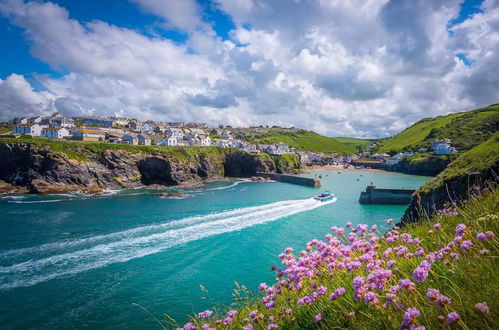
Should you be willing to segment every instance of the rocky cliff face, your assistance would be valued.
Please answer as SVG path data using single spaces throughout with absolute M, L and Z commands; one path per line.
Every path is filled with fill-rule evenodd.
M 0 143 L 0 180 L 17 187 L 26 187 L 29 192 L 36 193 L 63 193 L 71 191 L 82 191 L 92 193 L 97 193 L 104 189 L 130 188 L 145 185 L 165 185 L 170 186 L 192 184 L 201 182 L 205 180 L 216 180 L 227 176 L 238 177 L 254 175 L 258 171 L 287 173 L 295 169 L 291 167 L 287 168 L 270 157 L 256 156 L 234 150 L 220 150 L 207 154 L 192 155 L 188 158 L 160 152 L 155 153 L 114 149 L 92 152 L 86 151 L 85 160 L 76 160 L 69 157 L 63 152 L 55 151 L 47 146 L 42 146 L 26 143 Z
M 392 166 L 388 166 L 384 169 L 391 171 L 414 175 L 435 176 L 444 170 L 450 162 L 450 159 L 445 159 L 439 158 L 431 157 L 421 161 L 412 162 L 407 159 L 403 159 L 397 164 Z
M 447 204 L 454 203 L 458 203 L 468 199 L 471 195 L 479 194 L 481 190 L 486 189 L 492 184 L 497 184 L 499 169 L 499 163 L 498 163 L 484 171 L 478 172 L 474 172 L 459 176 L 453 178 L 445 181 L 437 187 L 430 191 L 420 190 L 416 191 L 413 195 L 410 203 L 402 218 L 402 225 L 407 223 L 419 221 L 420 219 L 432 214 L 437 210 L 442 209 Z

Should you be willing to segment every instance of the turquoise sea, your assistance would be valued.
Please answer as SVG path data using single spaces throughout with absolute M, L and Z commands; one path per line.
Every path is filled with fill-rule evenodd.
M 321 191 L 313 188 L 273 182 L 260 183 L 239 181 L 211 183 L 179 190 L 189 195 L 183 199 L 164 199 L 156 197 L 157 191 L 142 189 L 115 192 L 99 197 L 68 195 L 4 197 L 0 199 L 0 328 L 5 329 L 109 329 L 113 328 L 158 329 L 158 324 L 138 304 L 161 320 L 166 312 L 183 324 L 186 314 L 201 311 L 214 305 L 229 305 L 235 281 L 255 291 L 260 281 L 272 282 L 271 266 L 278 263 L 277 255 L 288 246 L 300 251 L 310 239 L 324 237 L 332 225 L 341 226 L 346 222 L 376 224 L 382 228 L 386 218 L 399 218 L 405 210 L 405 206 L 360 205 L 358 199 L 360 192 L 371 182 L 380 187 L 397 188 L 417 188 L 431 178 L 392 173 L 348 171 L 319 171 L 305 175 L 311 177 L 321 174 L 323 187 L 333 191 L 339 199 L 335 203 L 323 205 L 310 198 Z M 208 295 L 200 291 L 200 284 L 207 288 Z

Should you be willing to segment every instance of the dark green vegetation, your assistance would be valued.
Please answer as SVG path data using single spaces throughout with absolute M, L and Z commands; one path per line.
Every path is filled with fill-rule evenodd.
M 297 130 L 299 131 L 281 132 L 272 132 L 264 133 L 247 138 L 248 142 L 258 144 L 273 144 L 281 142 L 292 148 L 296 148 L 297 150 L 318 152 L 331 153 L 336 153 L 344 155 L 353 154 L 357 152 L 355 146 L 343 143 L 334 138 L 326 137 L 311 131 L 303 130 Z
M 497 237 L 499 226 L 499 191 L 494 185 L 488 190 L 476 194 L 468 201 L 459 205 L 447 214 L 438 215 L 407 226 L 378 240 L 370 254 L 360 248 L 352 248 L 347 258 L 337 255 L 333 266 L 319 256 L 326 252 L 326 248 L 337 249 L 340 243 L 346 243 L 346 237 L 338 233 L 339 241 L 330 238 L 331 244 L 326 240 L 309 244 L 308 252 L 304 254 L 302 267 L 313 271 L 313 277 L 302 276 L 302 290 L 297 290 L 292 286 L 274 284 L 274 289 L 280 287 L 280 293 L 273 299 L 274 305 L 269 310 L 260 299 L 254 298 L 244 287 L 238 286 L 235 291 L 237 313 L 224 328 L 239 329 L 250 323 L 256 329 L 264 329 L 271 323 L 282 329 L 408 329 L 411 324 L 414 328 L 424 326 L 428 329 L 494 329 L 498 323 L 499 287 L 497 280 L 499 244 Z M 379 268 L 392 271 L 381 288 L 367 289 L 376 295 L 377 302 L 367 300 L 367 291 L 361 291 L 359 300 L 353 299 L 354 292 L 353 283 L 356 277 L 367 279 L 370 272 L 367 266 L 369 261 L 362 261 L 360 267 L 351 271 L 335 266 L 340 262 L 347 263 L 364 260 L 368 255 L 378 261 Z M 215 320 L 226 320 L 228 308 L 215 308 L 212 317 L 208 319 L 193 317 L 191 321 L 200 327 L 207 322 L 216 327 Z M 435 255 L 426 279 L 416 281 L 413 273 L 432 251 Z M 384 256 L 383 252 L 396 248 L 406 247 L 412 254 L 422 247 L 423 255 L 407 257 L 406 251 L 399 255 L 393 251 Z M 443 296 L 449 299 L 441 305 L 427 296 L 430 289 L 440 290 L 435 299 Z M 312 297 L 322 286 L 326 293 L 315 298 L 310 304 L 297 302 L 304 297 Z M 420 312 L 402 327 L 404 317 L 410 307 Z M 409 288 L 391 292 L 390 288 L 401 284 L 401 280 L 411 280 Z M 346 293 L 332 301 L 328 296 L 338 288 L 344 288 Z M 460 316 L 450 325 L 446 324 L 450 313 L 456 313 Z M 490 233 L 489 239 L 478 239 L 478 233 Z M 455 233 L 459 223 L 462 229 L 462 237 Z M 477 308 L 477 303 L 489 306 L 487 310 Z M 386 265 L 390 259 L 396 263 L 391 268 Z M 282 258 L 289 261 L 295 258 L 290 255 Z M 299 250 L 292 254 L 300 259 Z M 412 243 L 413 238 L 419 238 L 419 243 Z M 321 253 L 313 252 L 321 246 Z M 386 238 L 397 237 L 392 242 Z M 388 297 L 395 300 L 391 305 Z M 300 272 L 299 267 L 291 272 Z M 469 241 L 465 249 L 462 244 Z M 457 243 L 448 245 L 455 239 Z M 316 321 L 319 314 L 322 320 Z M 436 222 L 440 227 L 434 229 Z M 381 306 L 388 302 L 388 307 Z M 333 272 L 328 267 L 334 267 Z
M 392 137 L 385 139 L 379 141 L 378 151 L 394 153 L 409 150 L 416 150 L 420 148 L 428 148 L 433 140 L 441 138 L 448 138 L 452 140 L 452 145 L 456 147 L 458 151 L 463 151 L 468 150 L 473 147 L 488 139 L 488 137 L 499 129 L 499 105 L 491 105 L 491 106 L 475 110 L 431 118 L 426 118 L 419 121 L 408 128 Z
M 3 134 L 8 133 L 12 131 L 13 127 L 12 125 L 4 124 L 0 124 L 0 134 Z

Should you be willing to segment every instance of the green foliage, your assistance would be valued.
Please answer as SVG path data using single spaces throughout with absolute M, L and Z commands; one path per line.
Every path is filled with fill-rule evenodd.
M 0 125 L 0 134 L 9 133 L 13 130 L 13 125 L 10 125 L 6 124 L 4 125 Z
M 499 104 L 471 111 L 458 113 L 432 118 L 426 118 L 414 124 L 408 128 L 392 137 L 386 139 L 380 140 L 380 145 L 377 150 L 381 152 L 411 150 L 415 150 L 425 147 L 429 147 L 433 140 L 441 138 L 448 138 L 452 140 L 452 144 L 460 151 L 468 150 L 484 141 L 488 139 L 488 137 L 499 129 Z
M 362 139 L 346 137 L 334 137 L 335 140 L 346 145 L 354 147 L 358 151 L 360 152 L 364 150 L 372 144 L 378 140 L 372 139 Z
M 345 155 L 349 154 L 353 154 L 357 152 L 356 148 L 351 145 L 344 144 L 333 138 L 323 136 L 311 131 L 299 130 L 300 131 L 286 132 L 278 131 L 265 133 L 248 138 L 248 142 L 259 144 L 275 144 L 281 142 L 297 150 L 330 153 L 336 153 Z
M 120 183 L 124 181 L 123 180 L 121 177 L 116 176 L 112 178 L 115 180 L 115 181 Z

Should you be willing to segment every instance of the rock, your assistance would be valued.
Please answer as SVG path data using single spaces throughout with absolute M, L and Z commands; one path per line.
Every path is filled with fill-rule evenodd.
M 54 183 L 41 179 L 36 179 L 31 181 L 31 191 L 35 193 L 42 194 L 58 194 L 79 191 L 89 194 L 93 194 L 94 195 L 102 193 L 102 188 L 95 184 L 87 186 L 82 186 L 74 184 L 66 184 Z
M 157 194 L 157 197 L 164 198 L 173 198 L 186 197 L 187 195 L 183 193 L 161 193 Z
M 251 181 L 256 182 L 264 182 L 271 181 L 267 178 L 266 178 L 259 176 L 254 176 L 250 178 Z
M 16 194 L 27 193 L 28 191 L 29 190 L 25 187 L 17 186 L 13 186 L 13 185 L 2 180 L 0 180 L 0 194 Z
M 165 189 L 166 187 L 165 185 L 157 184 L 151 184 L 147 186 L 147 188 L 152 189 Z

